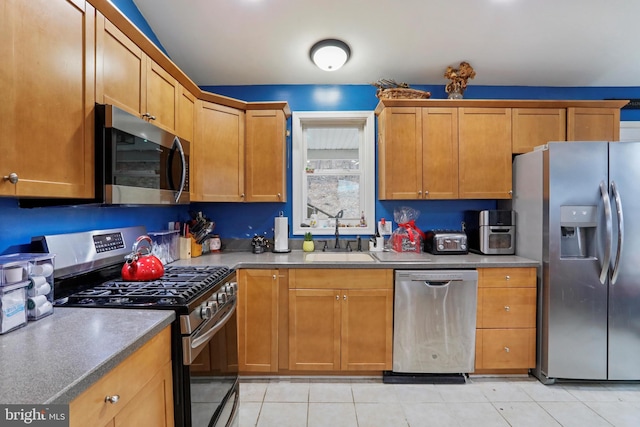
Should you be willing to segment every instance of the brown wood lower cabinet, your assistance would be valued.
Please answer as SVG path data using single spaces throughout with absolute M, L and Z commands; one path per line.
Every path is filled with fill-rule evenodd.
M 498 373 L 508 370 L 526 370 L 535 367 L 536 303 L 536 268 L 486 268 L 478 270 L 478 301 L 476 339 L 476 372 L 492 371 Z
M 340 269 L 295 269 L 289 271 L 289 369 L 295 371 L 370 371 L 391 369 L 392 343 L 393 282 L 392 270 Z
M 70 403 L 70 427 L 99 426 L 140 426 L 145 425 L 161 427 L 169 427 L 174 425 L 170 325 L 117 366 Z M 108 396 L 118 396 L 118 401 L 112 404 L 104 399 Z

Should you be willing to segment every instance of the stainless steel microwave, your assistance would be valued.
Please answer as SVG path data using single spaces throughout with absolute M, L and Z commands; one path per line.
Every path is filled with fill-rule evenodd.
M 20 207 L 58 206 L 63 205 L 110 205 L 114 204 L 135 205 L 165 205 L 186 204 L 190 203 L 189 186 L 189 169 L 190 143 L 142 118 L 131 114 L 115 106 L 96 104 L 95 109 L 95 199 L 19 199 Z
M 189 195 L 189 142 L 156 126 L 151 122 L 130 114 L 112 105 L 96 105 L 96 147 L 102 146 L 101 153 L 96 152 L 96 158 L 103 156 L 104 178 L 104 201 L 108 204 L 188 204 L 190 200 Z

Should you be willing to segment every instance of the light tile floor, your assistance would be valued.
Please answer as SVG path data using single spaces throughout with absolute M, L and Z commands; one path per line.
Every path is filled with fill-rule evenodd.
M 412 385 L 384 384 L 379 379 L 252 379 L 240 378 L 240 427 L 437 427 L 462 426 L 485 427 L 544 427 L 548 426 L 581 427 L 640 427 L 640 383 L 565 383 L 545 386 L 533 378 L 519 377 L 510 378 L 472 377 L 463 385 Z

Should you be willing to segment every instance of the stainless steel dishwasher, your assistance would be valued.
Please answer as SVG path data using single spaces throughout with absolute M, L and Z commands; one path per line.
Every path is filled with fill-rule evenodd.
M 395 274 L 395 280 L 393 358 L 393 373 L 418 374 L 455 374 L 459 376 L 474 370 L 477 287 L 478 276 L 476 270 L 398 270 Z

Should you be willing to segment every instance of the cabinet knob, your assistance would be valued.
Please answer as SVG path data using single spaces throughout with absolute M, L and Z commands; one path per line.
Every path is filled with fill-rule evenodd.
M 343 298 L 346 302 L 347 298 L 346 293 L 343 297 Z
M 273 280 L 276 280 L 277 276 L 275 274 L 272 276 Z
M 142 114 L 142 118 L 149 118 L 151 116 L 150 113 L 146 112 Z
M 510 311 L 510 307 L 509 306 L 505 306 L 504 308 L 506 312 L 509 312 Z
M 509 281 L 510 280 L 510 276 L 508 275 L 506 275 L 505 278 L 505 280 Z
M 156 120 L 156 116 L 152 115 L 150 115 L 149 118 L 151 120 Z
M 106 396 L 105 398 L 105 402 L 109 402 L 113 404 L 117 403 L 119 401 L 120 397 L 119 395 L 115 395 L 111 396 Z
M 281 199 L 281 193 L 277 193 L 277 199 Z
M 424 195 L 425 193 L 425 197 L 429 195 L 429 191 L 427 190 L 425 190 Z
M 242 198 L 246 197 L 245 196 L 245 193 L 243 193 L 239 196 Z
M 509 195 L 512 195 L 513 193 L 512 189 L 511 191 L 510 189 L 508 192 Z
M 7 179 L 10 183 L 15 184 L 17 183 L 19 179 L 17 174 L 15 173 L 11 173 L 7 176 L 3 176 L 3 180 L 7 181 Z
M 509 347 L 504 347 L 505 352 L 507 353 L 511 352 L 510 351 Z
M 336 298 L 336 300 L 339 300 L 339 295 L 337 295 Z
M 418 192 L 418 196 L 421 196 L 422 195 L 422 191 L 420 189 Z

